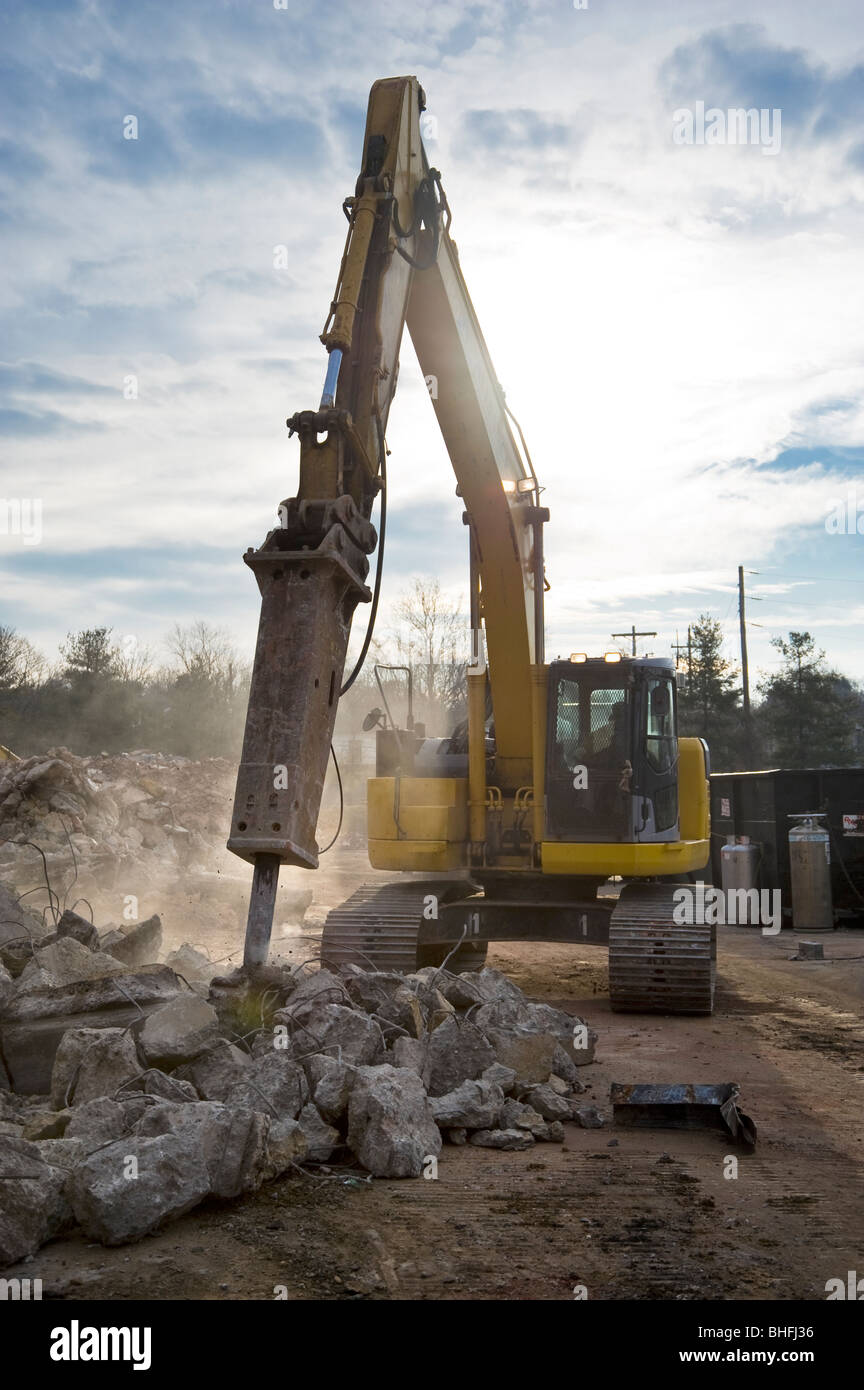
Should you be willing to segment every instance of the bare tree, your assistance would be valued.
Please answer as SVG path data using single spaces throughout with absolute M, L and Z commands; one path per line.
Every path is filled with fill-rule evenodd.
M 44 673 L 45 659 L 31 643 L 11 626 L 0 625 L 0 689 L 11 690 L 36 684 Z
M 464 652 L 467 644 L 465 621 L 458 604 L 449 603 L 442 594 L 438 578 L 415 578 L 411 586 L 399 599 L 394 610 L 408 632 L 397 632 L 396 644 L 409 666 L 419 665 L 425 671 L 425 693 L 430 700 L 449 697 L 452 692 L 454 668 L 466 664 L 457 658 L 460 651 Z
M 240 674 L 237 654 L 226 633 L 199 619 L 186 628 L 176 624 L 166 644 L 179 664 L 181 677 L 186 677 L 188 681 L 228 690 L 233 688 Z
M 153 662 L 153 654 L 150 648 L 138 644 L 137 639 L 124 639 L 117 650 L 116 661 L 116 672 L 119 679 L 128 684 L 147 684 L 154 675 Z

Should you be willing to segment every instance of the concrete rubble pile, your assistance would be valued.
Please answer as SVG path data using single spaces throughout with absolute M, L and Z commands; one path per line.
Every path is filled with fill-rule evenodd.
M 50 878 L 61 880 L 70 873 L 73 852 L 82 876 L 114 866 L 146 871 L 148 863 L 159 868 L 212 869 L 224 853 L 224 828 L 230 808 L 235 768 L 225 759 L 212 758 L 200 763 L 186 758 L 143 751 L 81 758 L 61 746 L 34 757 L 0 762 L 0 876 L 11 877 L 22 887 L 43 881 L 43 850 Z
M 592 1061 L 596 1035 L 576 1017 L 531 1001 L 506 977 L 491 969 L 461 976 L 431 967 L 406 976 L 345 966 L 337 972 L 273 963 L 250 979 L 241 972 L 216 977 L 206 958 L 187 945 L 159 964 L 159 919 L 100 933 L 89 921 L 68 910 L 48 929 L 0 884 L 0 1216 L 0 1268 L 32 1254 L 46 1241 L 76 1228 L 108 1246 L 138 1239 L 208 1199 L 230 1200 L 305 1164 L 347 1163 L 383 1178 L 426 1176 L 445 1143 L 514 1151 L 564 1139 L 564 1123 L 602 1123 L 596 1111 L 580 1103 L 579 1069 Z

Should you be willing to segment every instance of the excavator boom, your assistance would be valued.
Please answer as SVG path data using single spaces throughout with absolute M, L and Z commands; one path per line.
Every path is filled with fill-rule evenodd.
M 280 525 L 244 557 L 260 586 L 261 613 L 228 848 L 255 865 L 246 946 L 247 967 L 266 962 L 280 864 L 317 868 L 316 828 L 355 607 L 373 597 L 367 582 L 370 556 L 379 542 L 371 518 L 377 494 L 386 508 L 386 424 L 398 376 L 400 341 L 407 322 L 454 469 L 472 539 L 472 626 L 484 624 L 495 720 L 497 780 L 514 789 L 532 781 L 532 665 L 543 663 L 543 511 L 533 470 L 515 443 L 506 407 L 449 235 L 449 211 L 438 172 L 429 167 L 421 141 L 420 116 L 426 102 L 416 77 L 377 81 L 370 95 L 360 177 L 344 208 L 350 223 L 337 286 L 321 339 L 329 355 L 321 403 L 287 421 L 300 440 L 299 491 L 279 506 Z M 485 698 L 485 671 L 471 677 Z M 486 787 L 481 776 L 476 798 L 481 813 Z

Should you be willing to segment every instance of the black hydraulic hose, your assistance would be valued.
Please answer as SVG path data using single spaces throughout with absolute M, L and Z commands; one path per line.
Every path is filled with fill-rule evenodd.
M 380 595 L 383 566 L 384 545 L 386 529 L 387 495 L 386 452 L 380 418 L 376 417 L 379 446 L 379 459 L 382 482 L 378 551 L 372 606 L 362 649 L 350 676 L 340 689 L 340 698 L 351 688 L 364 666 L 374 630 Z M 335 834 L 329 843 L 319 851 L 319 856 L 332 848 L 341 833 L 344 811 L 344 789 L 334 747 L 331 741 L 330 749 L 339 789 L 339 817 Z
M 380 417 L 376 417 L 379 446 L 379 461 L 382 483 L 378 551 L 372 606 L 362 649 L 352 672 L 339 691 L 340 699 L 351 688 L 364 666 L 373 634 L 378 608 L 381 588 L 387 513 L 387 486 L 386 451 Z
M 341 775 L 333 744 L 331 741 L 330 750 L 337 778 L 339 793 L 339 817 L 336 830 L 330 842 L 323 848 L 318 851 L 319 856 L 332 848 L 340 834 L 342 826 L 344 809 L 344 793 Z

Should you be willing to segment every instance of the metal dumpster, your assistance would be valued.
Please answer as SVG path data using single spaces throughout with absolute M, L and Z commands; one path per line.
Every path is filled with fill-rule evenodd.
M 824 811 L 830 835 L 832 892 L 835 912 L 847 918 L 854 913 L 864 924 L 864 767 L 791 770 L 776 769 L 753 772 L 717 773 L 710 776 L 712 881 L 721 884 L 721 851 L 729 835 L 748 836 L 760 849 L 757 879 L 759 888 L 780 889 L 785 916 L 791 906 L 791 885 L 788 835 L 791 824 L 790 816 L 809 811 Z

